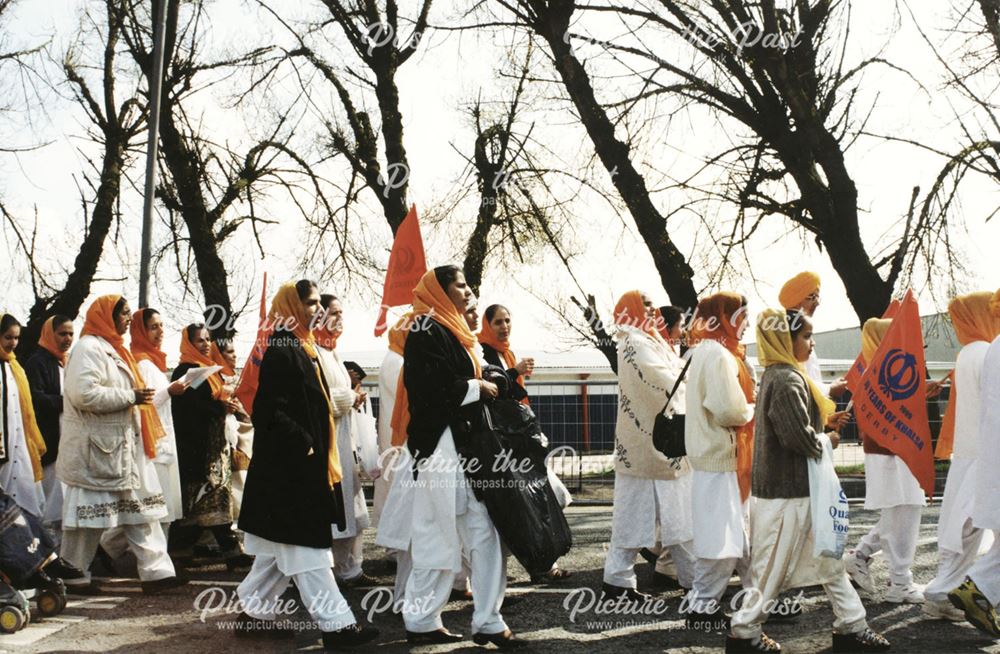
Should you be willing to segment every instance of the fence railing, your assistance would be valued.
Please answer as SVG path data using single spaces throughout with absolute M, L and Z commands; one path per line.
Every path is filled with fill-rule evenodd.
M 609 484 L 613 483 L 615 426 L 617 416 L 618 386 L 616 381 L 584 380 L 562 381 L 541 381 L 527 380 L 527 388 L 533 409 L 543 432 L 548 438 L 553 455 L 550 460 L 556 473 L 569 488 L 577 490 L 588 484 Z M 841 444 L 834 452 L 834 463 L 842 473 L 863 473 L 864 454 L 854 422 L 841 429 Z M 928 402 L 928 412 L 933 442 L 936 442 L 948 401 L 948 388 L 940 396 Z M 378 414 L 378 389 L 376 384 L 364 384 L 374 408 Z M 848 402 L 840 401 L 837 410 L 843 410 Z

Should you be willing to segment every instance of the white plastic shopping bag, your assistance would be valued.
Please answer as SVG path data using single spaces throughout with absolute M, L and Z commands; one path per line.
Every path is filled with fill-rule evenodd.
M 366 400 L 365 405 L 362 410 L 352 412 L 355 423 L 355 434 L 358 450 L 359 461 L 362 468 L 370 478 L 377 479 L 381 474 L 377 437 L 377 428 L 375 419 L 372 414 L 370 401 Z
M 819 434 L 818 438 L 823 446 L 823 453 L 820 459 L 808 458 L 808 467 L 810 490 L 810 503 L 814 541 L 814 555 L 838 559 L 842 556 L 845 549 L 849 526 L 849 517 L 848 504 L 834 467 L 832 457 L 832 446 L 827 434 Z

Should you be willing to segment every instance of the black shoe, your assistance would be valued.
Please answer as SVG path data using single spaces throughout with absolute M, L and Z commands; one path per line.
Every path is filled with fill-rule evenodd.
M 49 576 L 65 580 L 82 579 L 86 577 L 85 573 L 71 564 L 63 558 L 59 557 L 44 567 L 45 571 Z
M 727 654 L 747 654 L 759 652 L 772 653 L 776 653 L 781 651 L 781 645 L 762 632 L 759 639 L 741 639 L 727 636 L 725 650 Z
M 658 559 L 658 555 L 653 553 L 652 551 L 647 548 L 640 549 L 639 554 L 646 562 L 652 565 L 655 565 Z
M 182 576 L 173 576 L 151 581 L 141 581 L 140 585 L 143 593 L 148 594 L 158 594 L 171 589 L 183 586 L 189 583 L 189 579 Z
M 772 610 L 767 611 L 768 621 L 793 620 L 799 617 L 803 611 L 801 604 L 797 601 L 788 597 L 783 597 Z
M 452 633 L 443 628 L 437 630 L 428 632 L 416 632 L 406 631 L 406 635 L 407 643 L 415 645 L 432 644 L 445 644 L 461 642 L 464 638 L 464 635 Z
M 370 642 L 379 636 L 379 630 L 371 626 L 360 626 L 357 623 L 336 631 L 322 633 L 322 640 L 324 649 L 335 649 L 347 647 L 356 647 Z
M 602 591 L 603 599 L 617 600 L 618 598 L 623 597 L 629 601 L 640 602 L 644 602 L 654 599 L 651 595 L 644 593 L 632 588 L 621 587 L 606 583 L 602 583 Z
M 471 591 L 458 589 L 453 588 L 450 593 L 448 602 L 461 601 L 472 601 L 473 597 Z
M 652 578 L 651 586 L 654 590 L 661 591 L 668 591 L 683 589 L 677 578 L 654 571 Z
M 720 608 L 711 613 L 689 612 L 686 618 L 686 627 L 688 630 L 699 631 L 706 633 L 728 633 L 730 629 L 730 617 L 724 614 Z
M 247 570 L 253 565 L 254 557 L 244 553 L 240 553 L 225 559 L 227 571 L 243 570 Z
M 501 649 L 510 649 L 523 647 L 527 645 L 527 642 L 516 638 L 511 630 L 507 628 L 506 632 L 491 634 L 477 633 L 473 635 L 473 642 L 478 645 L 484 646 L 490 643 Z
M 832 641 L 832 651 L 837 652 L 868 652 L 885 651 L 890 648 L 890 643 L 885 637 L 869 628 L 867 628 L 863 631 L 852 634 L 840 634 L 834 633 Z
M 276 621 L 255 618 L 243 612 L 237 618 L 234 632 L 237 637 L 285 638 L 294 637 L 294 630 L 277 626 Z
M 82 584 L 65 584 L 66 591 L 67 595 L 71 595 L 94 596 L 102 593 L 101 589 L 92 581 Z
M 342 588 L 353 588 L 376 587 L 380 584 L 377 579 L 366 574 L 364 573 L 355 578 L 342 581 L 338 580 L 338 586 Z

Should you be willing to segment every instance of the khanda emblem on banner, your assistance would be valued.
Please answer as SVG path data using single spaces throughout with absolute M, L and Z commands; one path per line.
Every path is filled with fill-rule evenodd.
M 912 396 L 918 390 L 920 379 L 916 363 L 916 357 L 911 353 L 898 349 L 893 349 L 888 352 L 884 358 L 879 371 L 879 386 L 882 391 L 889 394 L 894 401 L 904 400 Z

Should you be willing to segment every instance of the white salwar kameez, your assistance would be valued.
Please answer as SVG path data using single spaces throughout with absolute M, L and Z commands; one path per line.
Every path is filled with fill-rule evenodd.
M 372 524 L 377 527 L 389 494 L 395 469 L 391 467 L 390 455 L 385 454 L 392 446 L 391 419 L 394 408 L 399 376 L 403 363 L 403 357 L 390 349 L 383 360 L 379 373 L 379 409 L 377 421 L 377 441 L 379 454 L 386 469 L 374 484 L 374 492 L 372 518 Z
M 743 639 L 755 639 L 761 635 L 762 626 L 779 595 L 786 590 L 822 584 L 830 600 L 835 617 L 833 628 L 839 634 L 854 634 L 867 628 L 866 613 L 858 594 L 851 585 L 842 560 L 814 556 L 814 541 L 809 497 L 789 499 L 771 499 L 755 498 L 751 519 L 752 547 L 751 590 L 744 594 L 742 606 L 733 616 L 731 628 L 733 637 Z
M 618 472 L 615 476 L 612 535 L 604 570 L 604 583 L 623 588 L 636 588 L 635 557 L 642 548 L 653 549 L 659 544 L 664 552 L 668 552 L 676 567 L 678 582 L 685 587 L 690 587 L 693 579 L 694 558 L 692 552 L 693 526 L 691 492 L 691 474 L 687 473 L 673 480 L 646 479 Z
M 3 387 L 5 393 L 7 433 L 0 433 L 3 440 L 0 446 L 0 459 L 6 459 L 0 466 L 0 486 L 16 503 L 21 509 L 39 518 L 44 515 L 44 494 L 41 482 L 36 482 L 24 430 L 19 391 L 9 363 L 2 361 Z M 0 424 L 0 432 L 4 425 Z
M 692 470 L 692 510 L 693 542 L 692 553 L 696 557 L 692 587 L 686 602 L 690 610 L 699 613 L 711 612 L 716 609 L 734 571 L 738 573 L 745 589 L 750 584 L 749 563 L 749 540 L 746 528 L 748 503 L 741 503 L 737 472 L 712 472 Z
M 990 345 L 985 356 L 981 380 L 981 406 L 979 455 L 975 467 L 976 489 L 972 512 L 972 522 L 977 529 L 990 530 L 994 538 L 992 546 L 971 568 L 969 575 L 986 597 L 995 607 L 1000 605 L 1000 532 L 1000 476 L 996 473 L 1000 465 L 1000 338 L 996 338 Z
M 339 589 L 331 569 L 333 562 L 331 551 L 325 548 L 316 548 L 273 542 L 248 533 L 245 537 L 244 546 L 245 552 L 255 556 L 251 570 L 236 590 L 244 611 L 253 618 L 271 621 L 291 616 L 276 614 L 275 608 L 282 605 L 278 601 L 293 578 L 301 599 L 312 618 L 323 632 L 331 632 L 340 630 L 356 623 L 353 613 Z
M 43 466 L 43 476 L 42 485 L 45 502 L 43 520 L 43 524 L 51 530 L 57 544 L 61 539 L 61 529 L 63 494 L 63 487 L 57 478 L 55 461 Z M 64 369 L 62 365 L 58 366 L 60 390 L 61 396 L 64 383 Z
M 488 634 L 504 633 L 508 628 L 500 612 L 506 587 L 506 567 L 500 539 L 484 505 L 475 496 L 462 470 L 450 427 L 446 426 L 433 453 L 412 485 L 412 512 L 409 517 L 413 568 L 406 585 L 403 613 L 406 630 L 413 632 L 429 632 L 443 628 L 441 613 L 454 586 L 456 575 L 461 571 L 463 555 L 469 559 L 471 592 L 473 596 L 472 632 Z M 480 387 L 478 380 L 470 380 L 463 406 L 479 400 Z
M 344 499 L 345 527 L 342 531 L 334 525 L 332 531 L 334 540 L 331 548 L 334 559 L 334 573 L 339 582 L 349 582 L 363 575 L 362 564 L 363 530 L 370 525 L 365 498 L 360 481 L 355 437 L 353 432 L 354 422 L 352 414 L 353 393 L 349 374 L 335 351 L 317 347 L 320 364 L 330 392 L 335 414 L 336 432 L 336 443 L 343 473 L 341 488 Z

